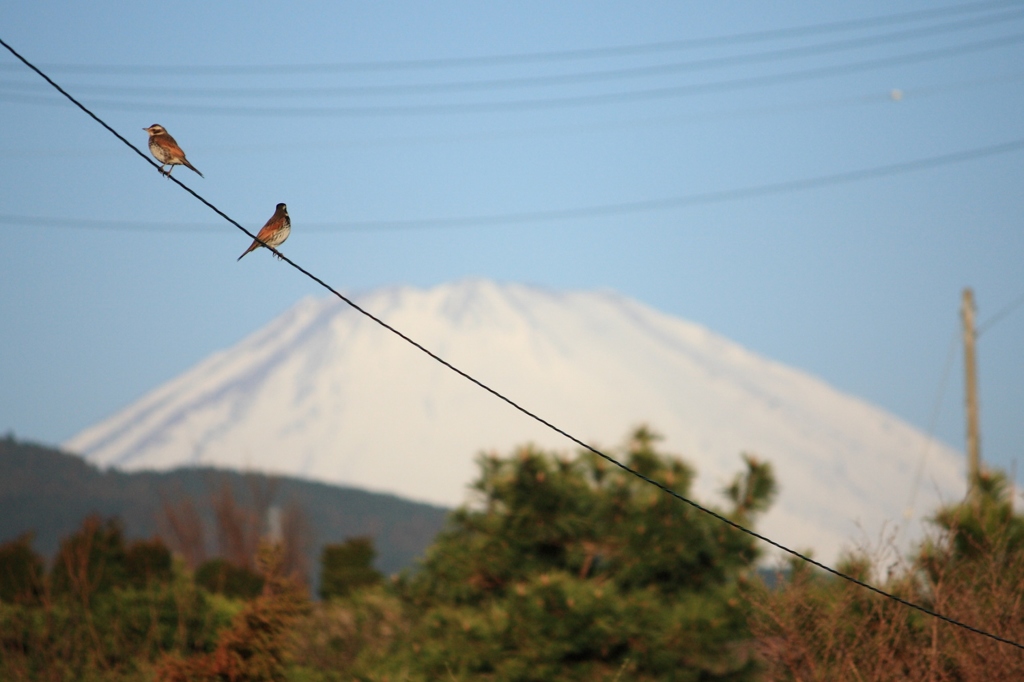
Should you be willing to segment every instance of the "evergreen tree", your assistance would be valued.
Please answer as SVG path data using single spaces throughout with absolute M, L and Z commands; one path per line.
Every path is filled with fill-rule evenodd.
M 124 586 L 127 582 L 126 552 L 122 527 L 116 517 L 103 521 L 99 516 L 93 515 L 86 518 L 76 532 L 62 541 L 51 572 L 51 585 L 54 595 L 72 595 L 87 605 L 93 595 L 109 591 L 118 586 Z
M 283 552 L 280 545 L 262 543 L 256 557 L 257 569 L 263 581 L 262 593 L 233 618 L 232 625 L 221 633 L 214 651 L 186 658 L 176 655 L 166 656 L 158 665 L 157 678 L 166 682 L 213 682 L 227 680 L 242 682 L 280 682 L 286 678 L 286 668 L 290 630 L 298 618 L 308 610 L 308 599 L 302 587 L 295 579 L 285 576 L 282 569 Z
M 40 558 L 32 552 L 28 536 L 0 547 L 0 576 L 13 576 L 13 581 L 0 580 L 0 590 L 13 589 L 14 599 L 0 598 L 0 680 L 152 680 L 152 663 L 167 651 L 188 652 L 213 650 L 217 635 L 239 608 L 223 599 L 210 600 L 204 591 L 197 590 L 181 563 L 175 565 L 160 540 L 139 541 L 125 547 L 118 523 L 92 517 L 64 541 L 51 573 L 53 589 L 47 589 Z
M 526 446 L 509 458 L 487 456 L 480 458 L 479 503 L 453 512 L 449 526 L 430 549 L 423 566 L 400 586 L 415 618 L 408 640 L 399 639 L 383 669 L 415 679 L 481 677 L 496 680 L 585 680 L 625 678 L 637 680 L 752 680 L 757 669 L 746 624 L 747 609 L 738 591 L 758 555 L 752 539 L 588 452 L 568 458 Z M 688 465 L 655 449 L 658 436 L 643 426 L 634 432 L 621 456 L 629 467 L 687 497 L 695 474 Z M 767 507 L 776 489 L 770 466 L 747 457 L 747 470 L 727 492 L 734 506 L 722 514 L 748 522 Z
M 340 544 L 325 545 L 322 551 L 319 595 L 325 600 L 349 595 L 354 588 L 375 584 L 381 580 L 382 576 L 372 565 L 376 554 L 371 537 L 357 537 Z
M 254 598 L 260 594 L 264 586 L 264 578 L 257 572 L 242 566 L 237 566 L 223 558 L 216 558 L 205 562 L 198 567 L 195 574 L 195 583 L 211 593 L 223 594 L 228 597 L 248 600 Z
M 27 533 L 11 541 L 0 545 L 0 602 L 30 604 L 37 603 L 43 589 L 44 563 L 42 557 L 32 549 L 32 533 Z
M 132 543 L 126 548 L 125 566 L 128 582 L 132 587 L 143 588 L 152 584 L 169 582 L 172 578 L 172 556 L 168 547 L 158 537 L 148 540 L 140 540 Z

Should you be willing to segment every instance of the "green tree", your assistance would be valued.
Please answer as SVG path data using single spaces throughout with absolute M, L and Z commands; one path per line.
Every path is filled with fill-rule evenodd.
M 30 604 L 37 603 L 43 590 L 44 564 L 42 557 L 33 550 L 32 545 L 33 536 L 29 533 L 0 545 L 0 602 Z
M 222 558 L 216 558 L 205 562 L 198 567 L 195 574 L 195 583 L 210 592 L 220 594 L 233 598 L 246 599 L 252 599 L 260 594 L 264 586 L 264 578 L 257 572 L 241 566 L 237 566 Z
M 123 586 L 127 583 L 126 551 L 121 524 L 115 517 L 104 521 L 98 516 L 93 515 L 86 518 L 76 532 L 62 540 L 51 573 L 51 586 L 55 596 L 72 595 L 87 606 L 93 595 L 109 591 L 116 586 Z
M 218 630 L 223 629 L 242 605 L 199 591 L 181 562 L 167 563 L 171 556 L 158 540 L 140 541 L 125 547 L 116 522 L 102 522 L 93 516 L 64 541 L 52 572 L 57 589 L 48 589 L 42 580 L 34 599 L 0 600 L 0 680 L 152 680 L 152 666 L 158 657 L 171 650 L 185 654 L 214 649 Z M 36 565 L 37 579 L 42 577 L 41 560 L 32 557 L 27 537 L 0 549 L 0 554 L 15 558 L 15 566 Z M 31 586 L 36 579 L 17 582 Z
M 128 545 L 125 558 L 125 569 L 129 585 L 142 589 L 151 584 L 171 582 L 172 576 L 172 556 L 168 547 L 158 537 L 148 540 L 139 540 Z
M 375 661 L 375 670 L 420 679 L 577 680 L 612 679 L 655 680 L 753 680 L 757 668 L 746 623 L 747 610 L 738 590 L 759 555 L 752 539 L 587 451 L 571 458 L 526 446 L 510 457 L 485 456 L 480 459 L 479 502 L 452 512 L 449 525 L 430 549 L 421 568 L 399 584 L 414 621 L 407 638 L 397 639 L 386 660 Z M 687 497 L 695 474 L 687 464 L 655 449 L 659 437 L 645 426 L 634 431 L 621 456 L 631 468 Z M 718 513 L 748 522 L 769 505 L 776 489 L 770 466 L 747 457 L 747 469 L 727 492 L 734 506 Z
M 252 682 L 279 682 L 286 679 L 287 663 L 289 656 L 289 635 L 297 620 L 308 611 L 308 599 L 302 586 L 293 578 L 284 575 L 282 568 L 283 553 L 281 545 L 262 543 L 256 557 L 257 569 L 263 581 L 262 593 L 247 604 L 234 618 L 230 627 L 220 633 L 215 651 L 189 657 L 174 654 L 164 657 L 157 668 L 157 678 L 166 682 L 212 682 L 226 680 Z
M 955 562 L 969 564 L 977 558 L 995 555 L 1008 558 L 1024 552 L 1024 517 L 1014 514 L 1011 485 L 1004 472 L 991 470 L 981 472 L 976 482 L 978 494 L 976 503 L 970 502 L 942 507 L 931 520 L 942 532 L 939 541 L 926 544 L 922 548 L 922 557 L 925 561 L 932 553 Z
M 358 537 L 349 539 L 345 543 L 325 545 L 321 555 L 321 569 L 319 595 L 325 600 L 349 595 L 353 589 L 381 582 L 382 576 L 372 565 L 376 554 L 371 537 Z
M 172 554 L 161 539 L 138 540 L 126 545 L 120 521 L 114 518 L 104 521 L 95 514 L 86 518 L 76 532 L 62 540 L 51 574 L 51 583 L 54 594 L 61 596 L 71 594 L 87 602 L 92 595 L 108 592 L 113 589 L 130 587 L 143 588 L 150 584 L 167 583 L 172 579 Z

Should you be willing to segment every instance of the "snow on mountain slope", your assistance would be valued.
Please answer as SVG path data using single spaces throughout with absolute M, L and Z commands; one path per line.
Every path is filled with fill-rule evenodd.
M 814 549 L 817 556 L 831 560 L 851 539 L 874 538 L 885 522 L 902 523 L 927 438 L 904 422 L 813 377 L 758 356 L 705 329 L 611 292 L 553 292 L 520 285 L 471 280 L 425 290 L 397 286 L 358 297 L 361 305 L 461 369 L 575 436 L 602 448 L 616 448 L 632 427 L 644 421 L 666 436 L 664 447 L 697 466 L 696 496 L 718 504 L 718 492 L 741 467 L 740 452 L 751 452 L 774 463 L 781 488 L 779 500 L 758 527 L 785 545 Z M 474 458 L 480 451 L 506 452 L 525 441 L 569 452 L 574 445 L 434 361 L 337 300 L 309 298 L 228 350 L 221 351 L 63 445 L 99 465 L 138 471 L 200 464 L 268 471 L 357 486 L 450 505 L 461 503 L 476 472 Z M 960 455 L 933 441 L 916 504 L 916 517 L 964 493 Z

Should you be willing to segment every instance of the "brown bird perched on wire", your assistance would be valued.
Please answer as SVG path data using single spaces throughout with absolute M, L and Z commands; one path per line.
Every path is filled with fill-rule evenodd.
M 286 240 L 290 233 L 291 227 L 290 218 L 285 203 L 278 203 L 274 214 L 259 232 L 255 241 L 239 256 L 238 260 L 264 244 L 276 248 Z
M 186 158 L 185 154 L 171 135 L 159 124 L 155 124 L 144 129 L 149 135 L 148 146 L 154 157 L 162 164 L 159 171 L 169 178 L 174 165 L 183 165 L 204 177 Z M 165 165 L 169 167 L 167 171 L 163 171 Z

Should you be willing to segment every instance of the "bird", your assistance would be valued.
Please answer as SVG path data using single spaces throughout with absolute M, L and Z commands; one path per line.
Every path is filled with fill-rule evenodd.
M 204 178 L 203 174 L 186 159 L 185 154 L 171 135 L 159 124 L 154 124 L 147 128 L 143 128 L 149 135 L 148 145 L 152 154 L 161 164 L 159 171 L 169 178 L 174 165 L 184 165 Z M 168 170 L 164 171 L 164 165 L 170 166 Z
M 275 213 L 260 230 L 257 237 L 244 253 L 239 256 L 238 260 L 259 247 L 266 245 L 275 248 L 284 243 L 290 234 L 291 226 L 290 218 L 285 203 L 279 203 L 276 207 Z M 278 258 L 282 257 L 275 253 Z

